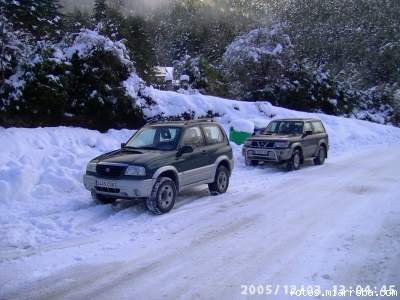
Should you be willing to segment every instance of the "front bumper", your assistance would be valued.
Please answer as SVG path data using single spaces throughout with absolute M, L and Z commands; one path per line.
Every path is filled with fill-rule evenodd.
M 253 160 L 271 162 L 279 162 L 288 160 L 291 158 L 293 150 L 290 148 L 281 149 L 271 148 L 265 148 L 261 149 L 259 148 L 243 147 L 242 150 L 242 155 L 246 158 L 244 159 Z
M 97 194 L 101 194 L 115 197 L 126 198 L 146 198 L 150 196 L 154 183 L 154 179 L 137 180 L 133 179 L 107 179 L 99 178 L 95 176 L 85 174 L 83 177 L 83 182 L 86 189 Z M 96 183 L 96 179 L 102 182 L 102 186 L 98 186 Z M 112 188 L 104 187 L 104 183 L 108 186 L 112 186 Z

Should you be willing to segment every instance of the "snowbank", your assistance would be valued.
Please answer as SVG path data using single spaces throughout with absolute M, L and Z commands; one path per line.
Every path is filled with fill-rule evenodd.
M 268 102 L 247 102 L 231 100 L 210 96 L 206 96 L 199 94 L 189 95 L 168 91 L 162 91 L 152 88 L 148 88 L 145 93 L 154 100 L 156 104 L 150 105 L 143 101 L 138 103 L 142 105 L 145 115 L 150 118 L 158 115 L 167 117 L 174 116 L 178 116 L 184 114 L 192 114 L 196 118 L 206 117 L 211 114 L 218 115 L 219 119 L 222 123 L 228 123 L 238 119 L 251 120 L 256 117 L 259 119 L 271 118 L 276 113 L 275 108 Z
M 65 222 L 52 215 L 63 211 L 73 212 L 90 205 L 89 197 L 84 192 L 82 184 L 82 176 L 85 171 L 86 163 L 95 156 L 119 147 L 120 142 L 127 140 L 132 131 L 127 130 L 111 130 L 105 134 L 85 129 L 59 127 L 55 128 L 40 128 L 32 129 L 12 128 L 8 129 L 0 128 L 0 144 L 5 146 L 0 150 L 0 247 L 28 247 L 53 241 L 73 235 L 74 230 Z M 44 218 L 35 218 L 43 215 L 48 216 Z
M 240 119 L 236 120 L 231 123 L 231 128 L 232 126 L 234 130 L 240 132 L 246 132 L 252 134 L 254 131 L 255 125 L 253 121 L 243 120 L 244 119 Z
M 263 124 L 268 124 L 272 119 L 292 117 L 311 117 L 320 118 L 323 122 L 329 134 L 331 143 L 331 151 L 338 152 L 364 147 L 368 145 L 387 144 L 398 144 L 400 141 L 400 129 L 395 127 L 382 125 L 365 121 L 332 116 L 316 113 L 306 113 L 273 106 L 268 102 L 248 102 L 232 100 L 198 94 L 192 95 L 186 95 L 168 91 L 161 91 L 153 88 L 149 88 L 145 91 L 156 103 L 150 105 L 144 102 L 138 103 L 142 105 L 144 113 L 148 118 L 154 117 L 158 115 L 167 117 L 187 114 L 191 114 L 196 118 L 205 117 L 209 115 L 217 115 L 216 119 L 223 124 L 227 131 L 235 123 L 253 122 L 253 127 L 258 128 Z

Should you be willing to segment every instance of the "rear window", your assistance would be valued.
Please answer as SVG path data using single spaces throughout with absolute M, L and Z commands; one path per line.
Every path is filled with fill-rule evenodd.
M 313 127 L 314 129 L 314 133 L 325 133 L 325 130 L 321 122 L 317 121 L 318 122 L 312 122 Z
M 204 131 L 207 143 L 208 144 L 219 144 L 224 142 L 224 138 L 223 134 L 221 130 L 218 126 L 213 125 L 209 125 L 207 126 L 203 126 Z

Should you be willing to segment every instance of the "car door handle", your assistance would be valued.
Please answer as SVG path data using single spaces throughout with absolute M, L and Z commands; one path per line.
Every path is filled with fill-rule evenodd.
M 202 154 L 204 155 L 208 153 L 207 152 L 206 150 L 202 150 L 201 153 Z

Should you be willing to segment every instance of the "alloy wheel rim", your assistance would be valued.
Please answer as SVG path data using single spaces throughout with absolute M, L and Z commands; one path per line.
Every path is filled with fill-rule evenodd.
M 166 209 L 167 208 L 171 205 L 172 202 L 174 197 L 174 193 L 172 188 L 170 185 L 166 185 L 164 186 L 163 186 L 159 194 L 159 202 L 162 208 Z
M 218 178 L 218 186 L 220 191 L 224 190 L 226 188 L 227 184 L 227 174 L 224 172 L 220 172 Z

